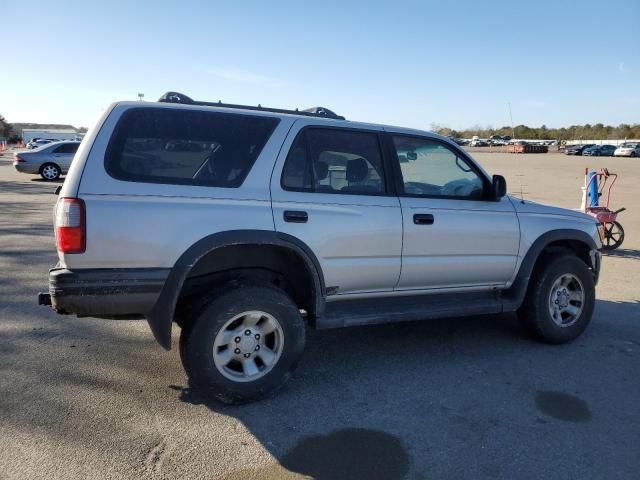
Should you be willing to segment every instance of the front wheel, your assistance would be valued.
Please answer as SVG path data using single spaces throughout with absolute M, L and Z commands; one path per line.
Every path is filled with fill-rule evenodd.
M 193 386 L 208 399 L 215 399 L 228 404 L 241 404 L 259 400 L 281 387 L 291 375 L 301 357 L 305 342 L 305 325 L 296 305 L 283 291 L 274 288 L 249 286 L 230 290 L 217 296 L 207 303 L 195 319 L 182 330 L 180 340 L 181 357 L 186 371 Z
M 542 260 L 542 264 L 537 266 L 531 279 L 528 291 L 524 302 L 517 314 L 527 328 L 539 339 L 545 342 L 557 344 L 568 342 L 578 337 L 587 327 L 591 319 L 595 304 L 595 287 L 593 275 L 584 262 L 573 254 L 553 255 Z

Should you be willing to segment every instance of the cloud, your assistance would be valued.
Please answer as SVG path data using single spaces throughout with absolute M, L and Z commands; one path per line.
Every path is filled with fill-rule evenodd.
M 210 75 L 218 77 L 229 81 L 254 84 L 269 87 L 275 87 L 284 86 L 284 83 L 276 79 L 245 70 L 233 67 L 223 67 L 219 68 L 209 68 L 204 71 Z
M 622 62 L 621 61 L 618 65 L 618 70 L 620 73 L 624 73 L 625 71 L 625 64 Z

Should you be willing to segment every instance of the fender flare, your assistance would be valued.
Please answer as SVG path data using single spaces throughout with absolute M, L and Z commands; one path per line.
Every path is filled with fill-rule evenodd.
M 515 311 L 523 303 L 534 268 L 543 250 L 553 242 L 563 240 L 578 241 L 586 245 L 591 250 L 597 250 L 598 248 L 596 243 L 592 237 L 584 231 L 575 229 L 555 229 L 547 232 L 538 237 L 530 246 L 521 264 L 515 279 L 512 285 L 503 295 L 503 311 Z M 599 268 L 599 265 L 592 265 L 592 268 Z
M 171 350 L 171 335 L 173 318 L 180 292 L 189 273 L 199 260 L 209 253 L 219 248 L 235 245 L 270 245 L 283 247 L 292 250 L 302 258 L 312 278 L 314 290 L 312 294 L 316 315 L 322 315 L 324 308 L 326 295 L 325 291 L 324 278 L 320 264 L 314 253 L 304 242 L 293 236 L 284 233 L 267 230 L 231 230 L 210 235 L 201 239 L 186 250 L 177 260 L 170 272 L 155 305 L 147 316 L 148 323 L 155 338 L 161 346 L 167 350 Z

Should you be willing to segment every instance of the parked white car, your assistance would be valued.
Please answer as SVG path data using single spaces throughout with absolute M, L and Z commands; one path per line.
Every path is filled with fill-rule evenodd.
M 631 142 L 629 143 L 625 143 L 619 146 L 614 152 L 613 156 L 622 156 L 633 157 L 640 156 L 640 143 Z

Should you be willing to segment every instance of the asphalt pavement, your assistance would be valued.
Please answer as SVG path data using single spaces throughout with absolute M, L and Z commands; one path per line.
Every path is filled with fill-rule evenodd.
M 506 175 L 510 191 L 527 198 L 577 208 L 584 165 L 606 166 L 621 173 L 613 206 L 629 208 L 619 217 L 627 232 L 624 246 L 604 259 L 595 315 L 586 333 L 570 345 L 547 346 L 529 339 L 512 316 L 489 316 L 309 332 L 305 356 L 292 380 L 276 396 L 241 408 L 205 403 L 190 389 L 175 348 L 168 353 L 156 344 L 145 321 L 114 321 L 62 316 L 36 304 L 36 293 L 47 289 L 47 270 L 57 262 L 51 224 L 55 184 L 15 172 L 8 157 L 0 157 L 0 456 L 0 479 L 146 478 L 279 479 L 455 479 L 466 478 L 517 479 L 637 479 L 640 468 L 640 195 L 640 159 L 574 159 L 559 154 L 521 155 L 479 153 L 473 155 L 491 172 Z M 174 328 L 174 346 L 180 329 Z

